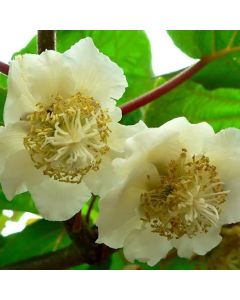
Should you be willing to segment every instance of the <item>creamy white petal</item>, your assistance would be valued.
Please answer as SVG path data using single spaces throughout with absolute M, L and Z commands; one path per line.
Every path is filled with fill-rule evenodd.
M 240 153 L 240 130 L 235 128 L 227 128 L 229 129 L 224 129 L 214 135 L 214 137 L 208 139 L 206 144 L 205 147 L 207 152 L 209 153 L 217 159 L 217 158 L 226 156 L 226 157 L 230 158 L 234 155 Z
M 193 253 L 200 255 L 204 255 L 215 247 L 221 242 L 222 238 L 219 233 L 221 228 L 219 227 L 213 227 L 206 233 L 202 233 L 190 238 L 185 235 L 177 240 L 172 240 L 171 242 L 174 247 L 176 247 L 177 251 L 177 252 L 180 257 L 189 258 L 191 257 Z
M 117 158 L 126 154 L 124 150 L 125 142 L 126 138 L 131 136 L 142 130 L 146 129 L 146 125 L 141 121 L 136 124 L 131 126 L 125 126 L 118 123 L 111 123 L 110 126 L 111 133 L 108 142 L 108 146 L 110 147 L 110 151 L 104 156 L 101 162 L 100 167 L 98 171 L 92 171 L 84 176 L 84 181 L 94 194 L 100 195 L 102 196 L 108 192 L 119 180 L 123 179 L 123 177 L 118 178 L 118 173 L 115 172 L 114 162 L 115 158 Z
M 23 189 L 24 186 L 29 185 L 35 185 L 39 184 L 45 178 L 40 171 L 34 167 L 34 165 L 27 151 L 24 149 L 19 151 L 18 151 L 9 156 L 9 157 L 6 161 L 4 172 L 2 175 L 1 182 L 3 191 L 7 198 L 10 200 Z
M 239 192 L 240 172 L 240 130 L 235 128 L 229 128 L 220 131 L 212 138 L 208 140 L 205 147 L 206 149 L 206 155 L 210 158 L 212 163 L 216 166 L 222 182 L 224 183 L 224 190 L 229 192 L 226 198 L 225 202 L 222 206 L 220 217 L 220 224 L 227 224 L 240 222 L 240 196 Z
M 234 173 L 231 179 L 226 181 L 226 177 L 222 176 L 223 182 L 226 182 L 225 186 L 224 184 L 224 189 L 229 192 L 226 198 L 226 200 L 223 204 L 221 209 L 220 220 L 219 222 L 222 224 L 228 224 L 240 222 L 240 203 L 239 184 L 240 180 L 239 171 L 240 162 L 239 160 L 236 164 L 236 160 L 231 161 L 227 160 L 228 165 L 224 165 L 225 161 L 221 166 L 221 171 L 222 173 L 225 168 L 225 175 L 230 172 Z M 238 173 L 237 176 L 234 170 Z
M 121 108 L 116 106 L 116 101 L 112 99 L 110 100 L 109 100 L 105 107 L 107 108 L 107 111 L 113 122 L 119 122 L 121 120 L 122 116 L 122 112 Z
M 17 123 L 10 125 L 6 127 L 0 127 L 0 150 L 1 148 L 0 155 L 0 174 L 3 172 L 7 158 L 16 152 L 20 150 L 25 149 L 23 142 L 23 140 L 27 133 L 28 129 L 27 123 L 25 122 L 17 122 Z
M 187 127 L 183 129 L 180 128 L 180 138 L 179 138 L 182 145 L 182 146 L 188 150 L 190 155 L 193 155 L 197 153 L 202 153 L 207 138 L 213 138 L 215 134 L 213 128 L 208 124 L 204 122 L 196 124 L 190 124 L 189 122 L 189 126 L 187 129 Z
M 84 176 L 83 180 L 84 182 L 92 192 L 93 194 L 102 196 L 106 194 L 116 183 L 115 172 L 112 166 L 112 158 L 110 154 L 107 155 L 107 156 L 103 158 L 101 162 L 100 169 L 96 171 L 91 170 L 89 173 Z
M 142 262 L 146 262 L 150 266 L 152 266 L 159 262 L 163 257 L 164 259 L 170 250 L 171 250 L 172 246 L 166 237 L 162 237 L 147 230 L 133 230 L 128 236 L 124 243 L 124 254 L 127 259 L 132 262 L 136 259 Z
M 169 133 L 173 131 L 178 133 L 179 134 L 178 141 L 181 145 L 183 147 L 189 150 L 191 154 L 194 154 L 202 151 L 204 145 L 207 138 L 212 138 L 215 134 L 213 129 L 208 123 L 204 122 L 199 123 L 195 124 L 191 124 L 187 119 L 183 117 L 179 117 L 172 120 L 171 120 L 160 127 L 162 131 L 168 132 Z
M 103 199 L 100 200 L 99 206 L 100 212 L 99 217 L 96 223 L 98 227 L 99 236 L 97 242 L 100 243 L 104 243 L 109 246 L 113 248 L 119 248 L 123 246 L 124 239 L 125 239 L 129 232 L 136 228 L 140 228 L 141 222 L 136 211 L 137 206 L 140 198 L 140 190 L 133 188 L 129 188 L 126 192 L 124 189 L 124 182 L 118 185 L 120 186 L 111 192 Z
M 133 230 L 141 227 L 142 223 L 138 210 L 138 207 L 140 202 L 141 194 L 152 188 L 151 184 L 156 180 L 160 180 L 156 168 L 150 164 L 146 164 L 142 166 L 141 172 L 137 169 L 133 170 L 125 181 L 121 182 L 116 182 L 112 185 L 112 189 L 100 202 L 100 214 L 97 222 L 99 233 L 99 237 L 98 242 L 104 243 L 114 248 L 122 247 L 124 240 L 128 234 Z M 151 183 L 147 181 L 147 176 L 151 178 Z
M 46 176 L 46 180 L 39 184 L 33 186 L 29 185 L 28 188 L 33 198 L 34 202 L 40 213 L 45 219 L 53 221 L 62 221 L 66 220 L 70 218 L 75 214 L 80 211 L 85 202 L 91 197 L 91 193 L 88 189 L 83 183 L 79 184 L 71 184 L 54 180 Z
M 92 96 L 101 103 L 104 107 L 108 107 L 109 100 L 114 99 L 119 99 L 123 94 L 127 86 L 127 82 L 122 69 L 118 65 L 111 61 L 108 57 L 101 53 L 99 51 L 95 46 L 91 38 L 86 38 L 81 40 L 64 53 L 64 56 L 68 59 L 72 69 L 75 82 L 75 91 L 80 92 L 88 96 Z
M 193 255 L 194 254 L 193 249 L 191 242 L 191 239 L 190 239 L 185 235 L 179 239 L 173 239 L 171 240 L 171 244 L 177 249 L 177 253 L 179 257 L 182 257 L 190 259 Z
M 189 155 L 192 155 L 196 153 L 202 153 L 204 145 L 206 138 L 214 136 L 214 132 L 211 126 L 204 122 L 203 123 L 193 124 L 189 123 L 186 118 L 182 117 L 171 120 L 158 128 L 150 128 L 146 130 L 139 131 L 139 133 L 130 138 L 126 140 L 126 150 L 134 156 L 139 152 L 142 156 L 146 151 L 148 154 L 148 158 L 150 162 L 159 161 L 163 165 L 167 163 L 171 160 L 176 158 L 180 154 L 182 149 L 185 148 L 189 151 Z
M 11 62 L 8 79 L 8 93 L 4 109 L 4 119 L 5 125 L 18 121 L 27 114 L 37 109 L 35 105 L 39 103 L 45 104 L 49 102 L 49 98 L 52 96 L 60 95 L 64 97 L 71 96 L 74 89 L 74 83 L 71 70 L 67 65 L 63 55 L 57 52 L 49 50 L 47 50 L 40 55 L 30 54 L 26 54 L 22 56 L 18 56 L 15 60 Z
M 111 132 L 108 142 L 109 147 L 113 150 L 117 152 L 121 152 L 123 151 L 125 147 L 125 143 L 126 139 L 127 139 L 139 134 L 139 133 L 144 131 L 147 127 L 144 122 L 140 121 L 139 122 L 133 125 L 129 125 L 127 126 L 114 122 L 109 125 Z
M 220 228 L 213 227 L 212 229 L 211 229 L 206 233 L 199 234 L 195 237 L 193 239 L 193 249 L 196 254 L 200 255 L 204 255 L 208 252 L 214 248 L 221 242 L 222 238 L 220 235 Z

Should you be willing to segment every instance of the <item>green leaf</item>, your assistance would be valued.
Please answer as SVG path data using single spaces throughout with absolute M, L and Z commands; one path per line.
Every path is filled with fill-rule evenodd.
M 170 120 L 173 118 L 183 116 L 187 117 L 189 121 L 195 123 L 205 121 L 211 124 L 216 131 L 228 127 L 235 127 L 240 128 L 240 89 L 220 88 L 215 90 L 209 91 L 199 84 L 191 82 L 188 82 L 173 90 L 156 101 L 151 103 L 146 107 L 145 116 L 145 121 L 148 126 L 157 127 Z
M 227 87 L 240 88 L 240 31 L 226 30 L 180 30 L 178 31 L 168 31 L 168 33 L 177 47 L 181 49 L 185 53 L 191 57 L 196 58 L 201 58 L 209 55 L 211 56 L 225 49 L 225 55 L 215 60 L 206 66 L 193 77 L 193 80 L 204 85 L 207 89 L 214 89 L 220 87 Z M 235 48 L 236 51 L 230 52 Z
M 171 38 L 176 46 L 189 56 L 193 58 L 201 58 L 227 48 L 228 47 L 232 48 L 240 45 L 240 32 L 232 30 L 176 30 L 178 31 L 173 30 L 169 30 L 168 33 Z
M 7 89 L 7 76 L 1 73 L 0 74 L 0 88 Z
M 199 269 L 203 270 L 206 269 L 206 265 L 196 259 L 195 260 L 191 260 L 183 258 L 177 257 L 175 257 L 170 260 L 164 261 L 163 259 L 160 263 L 160 269 L 169 270 L 194 270 Z
M 169 35 L 172 39 L 175 45 L 179 48 L 185 53 L 189 56 L 193 58 L 200 58 L 211 53 L 213 31 L 207 30 L 208 31 L 202 30 L 170 30 L 168 31 L 167 31 Z
M 111 264 L 109 269 L 114 270 L 122 270 L 126 264 L 128 264 L 122 252 L 122 250 L 118 250 L 120 251 L 117 251 L 111 255 Z
M 5 238 L 0 237 L 0 266 L 2 266 L 26 259 L 34 256 L 38 256 L 43 254 L 49 252 L 55 251 L 68 246 L 71 242 L 61 222 L 49 222 L 44 220 L 40 220 L 27 227 L 23 232 L 11 235 Z
M 8 217 L 2 214 L 2 211 L 0 214 L 0 233 L 5 226 L 6 221 L 10 220 L 9 219 Z
M 112 254 L 111 259 L 111 264 L 109 268 L 109 269 L 114 270 L 133 269 L 139 269 L 137 268 L 144 270 L 159 270 L 159 264 L 154 265 L 156 266 L 151 267 L 144 263 L 137 261 L 137 260 L 133 263 L 128 262 L 124 256 L 122 249 L 121 249 Z
M 13 59 L 18 55 L 26 54 L 27 53 L 32 54 L 36 54 L 37 52 L 37 39 L 35 35 L 26 46 L 20 50 L 16 52 L 12 55 L 12 59 Z
M 152 88 L 154 83 L 151 62 L 151 50 L 150 43 L 144 31 L 138 30 L 75 30 L 71 31 L 61 30 L 57 32 L 57 51 L 64 52 L 81 39 L 87 37 L 92 37 L 93 40 L 97 48 L 106 55 L 123 69 L 128 81 L 128 87 L 122 99 L 118 100 L 118 106 L 144 93 Z M 127 124 L 133 124 L 140 120 L 142 116 L 141 110 L 137 111 L 128 116 L 124 117 L 122 123 Z M 13 55 L 28 53 L 36 53 L 37 49 L 36 44 L 36 37 L 34 37 L 27 46 Z
M 6 100 L 7 90 L 3 88 L 0 85 L 0 126 L 4 125 L 3 124 L 3 113 L 5 101 Z
M 236 88 L 240 88 L 240 52 L 238 53 L 231 53 L 224 57 L 218 59 L 214 61 L 205 67 L 199 72 L 194 75 L 192 79 L 196 82 L 202 84 L 209 89 L 214 89 L 222 87 Z
M 35 213 L 36 213 L 37 215 L 38 211 L 35 206 L 31 196 L 30 193 L 26 192 L 18 195 L 14 197 L 14 198 L 12 201 L 8 201 L 5 196 L 3 192 L 0 189 L 0 209 L 7 209 L 17 211 L 25 211 Z
M 3 125 L 3 111 L 6 98 L 7 94 L 7 76 L 4 75 L 0 73 L 0 126 Z

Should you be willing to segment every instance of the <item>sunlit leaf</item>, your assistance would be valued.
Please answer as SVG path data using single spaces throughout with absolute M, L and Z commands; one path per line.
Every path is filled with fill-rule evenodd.
M 226 30 L 182 30 L 174 31 L 169 30 L 168 33 L 177 47 L 178 47 L 188 55 L 194 58 L 201 58 L 207 55 L 213 55 L 222 51 L 226 54 L 215 60 L 201 70 L 201 71 L 194 75 L 193 79 L 197 82 L 203 84 L 206 88 L 211 89 L 219 87 L 229 87 L 240 88 L 240 31 Z
M 14 197 L 15 198 L 11 201 L 8 201 L 5 196 L 3 192 L 0 189 L 0 209 L 6 209 L 20 211 L 25 211 L 34 213 L 38 213 L 38 211 L 35 206 L 30 194 L 27 192 L 20 194 Z
M 22 232 L 14 234 L 4 238 L 0 236 L 0 266 L 6 265 L 32 257 L 57 250 L 67 246 L 70 244 L 70 240 L 61 222 L 49 222 L 45 220 L 40 220 L 29 226 Z M 59 236 L 63 236 L 62 237 L 59 243 Z
M 206 89 L 199 84 L 191 82 L 187 82 L 163 96 L 156 101 L 151 103 L 146 107 L 145 120 L 148 126 L 157 127 L 170 120 L 173 118 L 183 116 L 187 117 L 189 121 L 195 123 L 205 121 L 211 124 L 214 128 L 217 131 L 223 128 L 230 127 L 235 127 L 240 128 L 240 89 L 221 88 L 210 91 Z

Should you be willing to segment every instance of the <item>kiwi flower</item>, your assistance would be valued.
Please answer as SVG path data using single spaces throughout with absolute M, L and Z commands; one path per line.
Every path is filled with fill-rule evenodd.
M 117 123 L 121 118 L 121 110 L 116 105 L 116 100 L 122 96 L 127 86 L 127 81 L 121 68 L 104 55 L 98 51 L 90 37 L 81 40 L 64 53 L 48 50 L 39 55 L 29 54 L 18 56 L 11 62 L 8 83 L 8 93 L 4 110 L 4 122 L 5 126 L 0 128 L 0 181 L 6 197 L 10 200 L 17 194 L 28 190 L 31 194 L 37 208 L 44 218 L 51 220 L 65 220 L 77 213 L 93 193 L 102 195 L 112 183 L 111 178 L 111 163 L 113 158 L 121 156 L 123 140 L 145 126 L 141 123 L 131 126 L 124 126 Z
M 113 248 L 122 248 L 126 257 L 129 261 L 139 260 L 152 266 L 165 257 L 172 248 L 176 248 L 180 257 L 190 258 L 193 254 L 204 255 L 221 242 L 220 232 L 222 225 L 240 222 L 240 193 L 239 189 L 240 175 L 240 131 L 236 129 L 224 129 L 216 134 L 208 123 L 191 124 L 184 118 L 178 118 L 168 122 L 159 128 L 146 129 L 126 141 L 126 151 L 130 153 L 129 157 L 115 159 L 113 163 L 118 175 L 119 186 L 114 187 L 100 202 L 100 215 L 97 221 L 99 232 L 98 243 L 104 243 Z

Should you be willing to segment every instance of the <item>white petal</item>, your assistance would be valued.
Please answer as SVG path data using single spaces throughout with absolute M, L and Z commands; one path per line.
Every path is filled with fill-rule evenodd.
M 117 152 L 122 152 L 126 145 L 125 144 L 127 138 L 133 137 L 143 131 L 148 128 L 147 127 L 144 122 L 140 121 L 134 125 L 132 125 L 126 126 L 115 122 L 111 123 L 109 127 L 111 131 L 110 138 L 109 136 L 108 144 L 112 150 L 114 150 Z
M 113 122 L 115 123 L 120 121 L 122 117 L 122 112 L 121 108 L 116 106 L 116 101 L 112 99 L 110 100 L 106 103 L 105 108 L 107 108 L 107 111 Z
M 204 122 L 199 123 L 195 124 L 191 124 L 186 118 L 182 117 L 178 118 L 176 118 L 166 123 L 162 126 L 160 128 L 164 131 L 169 132 L 169 133 L 173 131 L 178 132 L 179 136 L 178 140 L 181 145 L 182 148 L 186 148 L 190 153 L 191 154 L 201 153 L 203 147 L 205 143 L 206 138 L 212 138 L 215 134 L 213 129 L 208 123 Z
M 130 187 L 127 191 L 124 191 L 124 183 L 121 183 L 117 189 L 115 189 L 102 199 L 100 201 L 99 206 L 100 212 L 99 217 L 96 223 L 98 227 L 99 235 L 97 242 L 99 243 L 103 243 L 113 248 L 119 248 L 123 246 L 124 239 L 125 239 L 129 232 L 141 225 L 141 221 L 136 212 L 137 207 L 140 199 L 139 190 Z
M 4 172 L 2 175 L 1 182 L 3 191 L 8 199 L 10 200 L 17 194 L 21 191 L 24 186 L 29 184 L 34 185 L 39 184 L 43 180 L 43 176 L 40 171 L 35 168 L 33 163 L 27 151 L 24 149 L 14 153 L 10 155 L 6 162 Z
M 221 242 L 222 238 L 219 233 L 220 233 L 220 228 L 213 228 L 207 233 L 203 233 L 193 238 L 193 249 L 196 254 L 200 255 L 204 255 L 208 252 L 214 248 Z
M 177 253 L 179 257 L 190 258 L 192 257 L 194 253 L 193 252 L 192 246 L 191 242 L 193 242 L 185 235 L 179 239 L 173 240 L 171 240 L 171 244 L 177 249 Z
M 30 186 L 29 184 L 28 189 L 32 195 L 35 204 L 41 214 L 45 219 L 53 221 L 62 221 L 66 220 L 70 218 L 75 214 L 80 211 L 85 202 L 91 197 L 91 193 L 83 183 L 79 184 L 73 184 L 62 182 L 57 181 L 50 178 L 46 178 L 47 179 L 38 185 Z
M 157 167 L 153 164 L 148 162 L 144 156 L 137 155 L 132 159 L 117 159 L 113 161 L 114 171 L 116 179 L 116 182 L 120 182 L 124 180 L 126 185 L 126 189 L 130 187 L 134 188 L 138 190 L 140 194 L 153 189 L 158 185 L 161 180 Z M 140 195 L 139 198 L 140 200 Z
M 101 196 L 104 196 L 108 191 L 112 189 L 113 186 L 115 186 L 117 180 L 115 172 L 112 165 L 112 160 L 113 158 L 111 154 L 108 154 L 108 156 L 103 158 L 101 162 L 100 169 L 96 171 L 91 171 L 87 174 L 85 175 L 83 180 L 85 184 L 86 184 L 93 194 Z
M 6 127 L 0 127 L 0 150 L 1 148 L 0 155 L 0 174 L 3 172 L 7 158 L 16 152 L 20 150 L 25 149 L 23 142 L 23 140 L 26 135 L 28 131 L 27 123 L 25 122 L 17 122 L 16 124 L 10 125 Z
M 221 208 L 220 220 L 221 224 L 228 224 L 240 222 L 240 197 L 239 193 L 240 191 L 239 187 L 240 177 L 240 169 L 239 171 L 240 160 L 231 160 L 227 160 L 222 162 L 221 166 L 219 165 L 218 169 L 220 174 L 222 174 L 221 177 L 220 175 L 221 179 L 225 184 L 224 185 L 224 190 L 229 191 L 227 195 L 226 200 L 223 204 Z M 231 178 L 226 178 L 231 175 Z M 228 174 L 231 173 L 233 174 Z
M 233 223 L 240 222 L 240 197 L 239 193 L 240 171 L 240 129 L 230 128 L 219 131 L 211 140 L 210 138 L 206 146 L 206 154 L 210 159 L 211 163 L 216 166 L 221 180 L 224 184 L 224 190 L 229 191 L 226 200 L 223 204 L 221 208 L 220 220 L 221 224 L 228 224 Z
M 177 252 L 180 257 L 190 258 L 191 257 L 193 253 L 200 255 L 204 255 L 215 247 L 221 242 L 222 238 L 219 234 L 220 232 L 220 228 L 218 227 L 213 227 L 206 233 L 204 233 L 198 234 L 192 238 L 185 236 L 182 237 L 177 240 L 172 240 L 172 245 L 177 248 Z
M 169 161 L 178 157 L 184 147 L 188 150 L 189 156 L 198 153 L 202 153 L 204 144 L 207 137 L 211 137 L 214 136 L 214 132 L 211 126 L 206 123 L 192 124 L 187 121 L 186 118 L 180 117 L 182 118 L 177 118 L 170 121 L 158 128 L 149 128 L 145 130 L 139 131 L 139 133 L 126 140 L 126 147 L 131 154 L 131 151 L 134 157 L 140 151 L 140 156 L 147 152 L 149 162 L 160 162 L 163 167 L 170 162 Z
M 105 196 L 104 196 L 100 202 L 100 214 L 97 223 L 99 230 L 99 237 L 98 241 L 106 244 L 114 248 L 122 247 L 124 240 L 130 232 L 134 229 L 140 228 L 142 224 L 141 218 L 138 211 L 141 195 L 143 193 L 147 190 L 151 190 L 155 179 L 156 180 L 160 181 L 156 168 L 150 164 L 141 165 L 141 173 L 134 169 L 125 180 L 121 182 L 119 178 L 115 177 L 116 182 L 112 184 L 112 190 Z M 147 176 L 152 179 L 149 183 Z M 109 173 L 109 181 L 111 177 Z M 119 186 L 116 188 L 116 183 Z
M 129 261 L 132 262 L 136 259 L 142 262 L 146 262 L 148 265 L 153 266 L 163 258 L 165 258 L 168 252 L 171 250 L 172 246 L 166 237 L 162 237 L 155 233 L 153 233 L 147 230 L 133 230 L 128 236 L 124 243 L 124 254 Z
M 206 142 L 206 151 L 216 158 L 226 157 L 230 157 L 230 158 L 235 154 L 240 154 L 240 130 L 235 128 L 227 128 L 229 129 L 224 129 L 219 132 L 210 139 L 209 139 L 207 144 Z
M 84 181 L 94 194 L 102 196 L 106 194 L 116 183 L 123 178 L 119 178 L 117 173 L 115 172 L 113 164 L 114 159 L 119 157 L 125 155 L 125 152 L 123 151 L 125 139 L 130 136 L 134 135 L 137 132 L 146 128 L 146 125 L 141 121 L 136 124 L 131 126 L 127 126 L 116 123 L 112 123 L 110 127 L 111 134 L 108 141 L 108 145 L 111 149 L 103 158 L 99 170 L 95 171 L 91 171 L 84 177 Z
M 71 95 L 74 88 L 74 83 L 70 69 L 66 64 L 65 60 L 62 54 L 49 50 L 47 50 L 40 55 L 30 54 L 26 54 L 22 56 L 18 56 L 15 60 L 11 62 L 8 79 L 8 93 L 4 110 L 4 121 L 6 125 L 20 120 L 25 114 L 36 110 L 35 104 L 40 103 L 44 104 L 49 103 L 50 96 L 62 95 L 63 97 Z
M 75 89 L 87 96 L 91 96 L 100 102 L 104 107 L 108 107 L 108 101 L 111 99 L 119 99 L 123 94 L 127 85 L 127 81 L 121 68 L 98 50 L 95 46 L 91 38 L 86 38 L 81 40 L 64 53 L 64 56 L 68 59 L 72 69 L 76 85 Z

